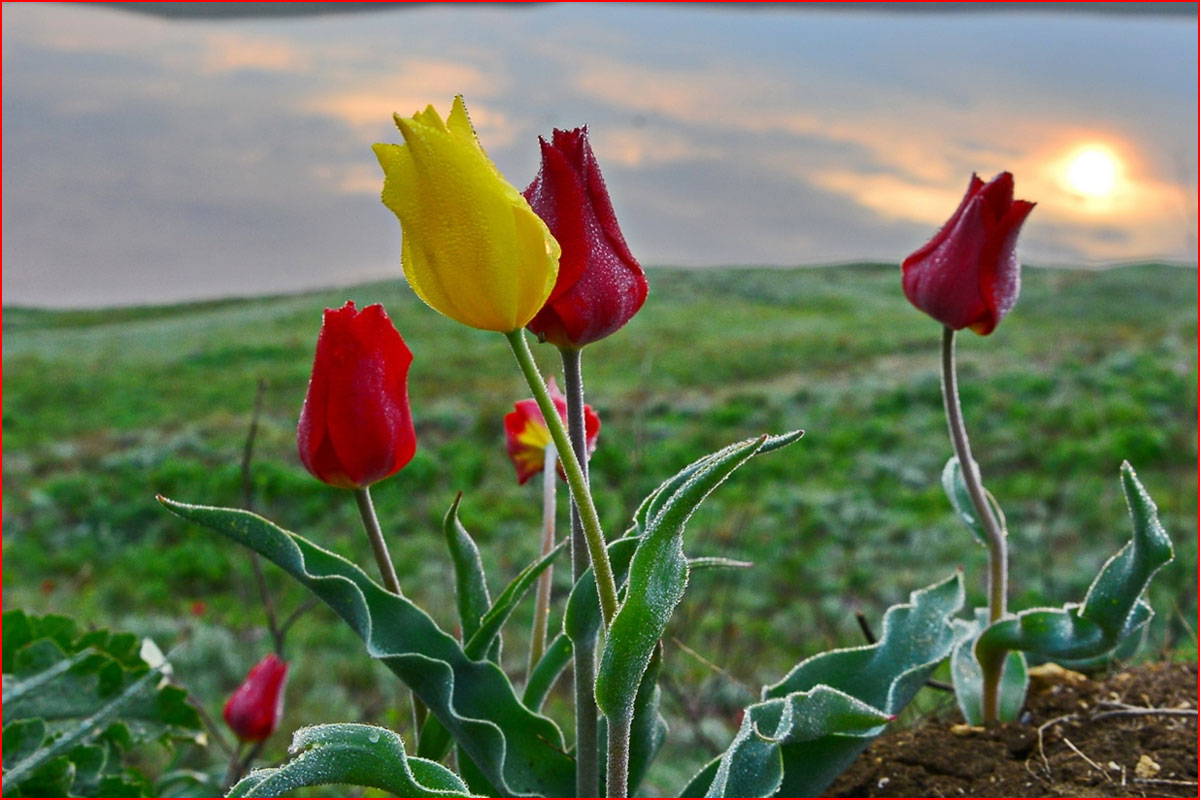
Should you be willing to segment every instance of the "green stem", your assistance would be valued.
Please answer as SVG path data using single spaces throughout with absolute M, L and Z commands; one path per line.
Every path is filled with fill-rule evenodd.
M 1007 580 L 1007 552 L 1006 533 L 998 521 L 986 497 L 978 467 L 972 455 L 962 415 L 957 384 L 955 358 L 955 330 L 947 326 L 944 330 L 942 344 L 942 385 L 944 402 L 950 435 L 972 505 L 985 530 L 988 549 L 988 620 L 990 625 L 1006 615 Z M 999 682 L 1003 669 L 1004 659 L 1003 654 L 993 663 L 981 664 L 983 675 L 983 714 L 985 722 L 994 721 L 998 712 Z
M 599 790 L 599 759 L 598 710 L 595 700 L 595 639 L 590 637 L 583 641 L 573 642 L 576 740 L 576 781 L 577 797 L 595 797 Z M 581 370 L 581 351 L 577 349 L 561 349 L 567 404 L 568 429 L 572 447 L 588 480 L 588 467 L 583 382 Z M 578 507 L 572 500 L 571 509 L 572 538 L 571 545 L 573 577 L 576 583 L 588 567 L 587 544 Z
M 354 490 L 355 499 L 377 564 L 380 570 L 385 588 L 395 595 L 401 595 L 397 575 L 379 524 L 368 486 Z
M 396 572 L 380 527 L 368 486 L 354 490 L 355 499 L 376 561 L 381 573 L 385 588 L 396 595 L 402 596 Z M 412 692 L 412 711 L 414 728 L 413 735 L 414 741 L 418 735 L 427 714 L 427 709 L 422 701 Z
M 578 505 L 596 582 L 605 629 L 609 626 L 617 608 L 617 592 L 598 515 L 579 460 L 571 447 L 568 435 L 530 351 L 522 328 L 505 334 L 548 427 L 566 474 L 572 497 Z
M 527 682 L 544 653 L 548 624 L 550 596 L 552 585 L 553 565 L 547 567 L 539 577 L 537 584 L 535 606 L 527 671 Z M 545 447 L 543 474 L 543 520 L 541 544 L 541 558 L 547 556 L 554 547 L 557 508 L 556 497 L 557 475 L 557 450 L 552 442 Z
M 608 739 L 607 798 L 624 798 L 628 796 L 628 773 L 629 751 L 632 715 L 624 711 L 619 717 L 608 716 Z

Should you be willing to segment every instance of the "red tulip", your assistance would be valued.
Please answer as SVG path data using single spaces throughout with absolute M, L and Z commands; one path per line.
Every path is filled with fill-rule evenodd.
M 504 419 L 507 449 L 516 469 L 519 484 L 524 484 L 531 477 L 544 469 L 545 448 L 552 440 L 544 418 L 533 397 L 514 403 L 515 411 L 506 415 Z M 588 455 L 594 452 L 601 421 L 590 405 L 584 404 L 585 434 Z M 548 382 L 549 393 L 564 424 L 567 418 L 566 401 L 552 378 Z M 563 474 L 560 463 L 558 473 Z
M 1013 199 L 1013 175 L 1005 171 L 986 184 L 974 174 L 961 204 L 948 221 L 928 243 L 904 260 L 902 267 L 904 292 L 912 304 L 948 327 L 958 330 L 968 327 L 982 335 L 989 334 L 1016 303 L 1020 286 L 1020 265 L 1016 252 L 1016 240 L 1022 224 L 1034 206 L 1032 202 Z
M 289 664 L 271 653 L 252 667 L 245 679 L 229 698 L 224 708 L 223 715 L 226 722 L 240 740 L 251 742 L 266 740 L 276 729 L 283 710 L 283 693 Z
M 388 477 L 407 464 L 415 452 L 416 443 L 407 394 L 407 373 L 413 356 L 380 304 L 371 305 L 359 312 L 351 301 L 340 309 L 325 309 L 322 329 L 318 338 L 312 374 L 299 421 L 297 436 L 300 459 L 308 470 L 321 481 L 340 488 L 359 489 Z
M 554 130 L 551 144 L 539 136 L 542 155 L 541 169 L 524 194 L 534 211 L 543 219 L 562 248 L 557 281 L 548 301 L 526 327 L 542 339 L 564 348 L 578 348 L 603 338 L 623 327 L 641 307 L 649 291 L 644 272 L 629 250 L 621 232 L 584 126 L 570 131 Z

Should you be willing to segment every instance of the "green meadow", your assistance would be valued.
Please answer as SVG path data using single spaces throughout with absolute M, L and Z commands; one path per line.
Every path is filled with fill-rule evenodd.
M 297 462 L 294 434 L 324 306 L 382 301 L 415 355 L 408 387 L 420 445 L 412 463 L 373 491 L 404 591 L 450 631 L 455 625 L 452 570 L 441 535 L 441 519 L 458 491 L 464 492 L 460 516 L 480 546 L 494 596 L 536 553 L 540 520 L 539 482 L 520 487 L 505 453 L 502 418 L 528 392 L 502 337 L 462 327 L 425 307 L 398 281 L 296 295 L 93 311 L 3 310 L 3 599 L 5 609 L 66 613 L 86 624 L 150 633 L 164 648 L 181 643 L 175 673 L 214 716 L 247 668 L 270 648 L 247 553 L 161 509 L 154 494 L 195 503 L 236 506 L 243 501 L 242 457 L 258 382 L 266 384 L 251 469 L 254 509 L 375 573 L 351 495 L 316 482 Z M 813 269 L 649 270 L 651 298 L 626 329 L 584 352 L 587 399 L 603 420 L 592 472 L 599 513 L 610 537 L 621 533 L 641 498 L 694 458 L 738 439 L 804 428 L 800 443 L 753 460 L 713 494 L 687 525 L 686 553 L 751 560 L 753 567 L 695 575 L 666 638 L 663 690 L 674 756 L 663 758 L 646 791 L 666 791 L 725 744 L 742 707 L 799 660 L 829 647 L 862 644 L 855 611 L 877 623 L 886 607 L 962 566 L 972 602 L 982 603 L 985 553 L 953 515 L 939 479 L 951 451 L 941 407 L 938 370 L 940 327 L 905 302 L 895 266 L 864 265 Z M 959 337 L 960 380 L 966 419 L 985 481 L 1007 514 L 1012 554 L 1011 608 L 1079 601 L 1101 565 L 1131 535 L 1117 470 L 1127 458 L 1157 502 L 1177 556 L 1152 584 L 1149 598 L 1157 613 L 1139 658 L 1196 657 L 1197 272 L 1156 264 L 1097 271 L 1026 269 L 1022 300 L 993 335 Z M 293 666 L 284 731 L 315 722 L 358 720 L 405 727 L 407 694 L 326 608 L 317 608 L 297 621 L 287 643 Z M 522 681 L 531 597 L 505 630 L 505 668 Z M 305 603 L 304 591 L 269 564 L 265 575 L 281 617 Z M 533 348 L 546 374 L 558 372 L 556 350 Z M 568 592 L 566 558 L 556 573 L 556 602 Z M 281 756 L 289 736 L 277 734 L 267 757 Z M 565 709 L 566 682 L 549 713 Z

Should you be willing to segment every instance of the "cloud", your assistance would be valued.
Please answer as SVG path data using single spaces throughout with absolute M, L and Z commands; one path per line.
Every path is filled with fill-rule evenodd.
M 680 132 L 653 130 L 643 127 L 606 126 L 589 135 L 601 164 L 615 163 L 625 167 L 633 167 L 681 161 L 717 159 L 722 156 L 722 149 L 713 145 L 699 145 Z
M 208 36 L 204 41 L 205 51 L 201 57 L 201 73 L 213 75 L 248 70 L 294 74 L 309 72 L 312 63 L 311 56 L 299 46 L 280 38 L 223 33 Z
M 384 74 L 373 72 L 352 72 L 336 80 L 336 86 L 324 89 L 301 104 L 303 110 L 337 119 L 357 132 L 364 141 L 375 142 L 388 132 L 397 137 L 392 119 L 393 112 L 408 117 L 432 104 L 444 115 L 448 113 L 451 101 L 456 94 L 464 94 L 472 121 L 483 142 L 494 147 L 503 147 L 515 138 L 517 130 L 509 116 L 486 99 L 498 94 L 506 82 L 501 76 L 464 62 L 414 57 L 403 60 L 397 69 Z

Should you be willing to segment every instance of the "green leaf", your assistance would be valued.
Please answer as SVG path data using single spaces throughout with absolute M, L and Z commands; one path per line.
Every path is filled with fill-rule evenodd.
M 537 579 L 564 549 L 569 540 L 565 538 L 547 554 L 525 568 L 513 579 L 482 619 L 478 629 L 468 640 L 464 650 L 469 658 L 482 659 L 499 636 L 500 628 Z
M 661 693 L 657 682 L 662 663 L 662 646 L 660 642 L 642 679 L 635 701 L 630 731 L 627 790 L 631 795 L 643 780 L 666 738 L 669 728 L 659 711 Z M 603 717 L 599 720 L 598 737 L 600 745 L 599 761 L 603 764 L 607 760 L 606 749 L 608 719 Z M 602 774 L 600 778 L 600 793 L 606 793 L 606 776 Z
M 598 596 L 592 570 L 589 566 L 576 582 L 568 598 L 563 618 L 563 633 L 573 642 L 593 639 L 598 635 L 602 622 Z M 629 565 L 640 540 L 636 537 L 625 537 L 608 543 L 606 547 L 616 583 L 620 588 L 624 584 Z
M 475 633 L 471 636 L 464 649 L 467 658 L 474 660 L 484 660 L 498 643 L 501 627 L 538 577 L 564 548 L 568 540 L 564 539 L 552 551 L 524 569 L 501 594 L 491 608 L 483 617 Z M 449 733 L 435 717 L 430 717 L 422 728 L 419 740 L 418 755 L 440 761 L 449 751 L 452 741 Z
M 955 641 L 950 619 L 962 606 L 964 594 L 960 573 L 911 595 L 909 604 L 893 606 L 885 613 L 880 641 L 868 646 L 835 650 L 818 654 L 798 664 L 780 683 L 763 688 L 763 701 L 745 709 L 742 727 L 725 753 L 705 767 L 685 788 L 682 796 L 762 797 L 819 795 L 883 729 L 886 722 L 904 709 L 940 661 L 949 655 Z
M 987 608 L 976 609 L 974 621 L 954 620 L 954 626 L 958 640 L 951 656 L 950 665 L 956 700 L 966 722 L 971 725 L 983 725 L 983 680 L 982 669 L 974 655 L 974 644 L 980 632 L 987 624 Z M 1023 705 L 1028 685 L 1028 672 L 1026 659 L 1022 653 L 1014 651 L 1008 654 L 999 685 L 999 721 L 1017 721 Z
M 95 797 L 110 798 L 123 798 L 149 796 L 151 784 L 144 776 L 130 769 L 126 769 L 120 774 L 107 775 L 102 778 L 95 792 Z
M 387 592 L 352 563 L 254 514 L 240 510 L 187 505 L 160 497 L 164 506 L 181 517 L 203 525 L 255 550 L 285 570 L 321 598 L 366 642 L 367 651 L 406 682 L 495 786 L 508 795 L 567 796 L 574 787 L 574 762 L 566 755 L 562 735 L 555 723 L 522 705 L 508 679 L 495 663 L 470 660 L 454 637 L 441 630 L 425 612 L 406 599 Z
M 186 692 L 173 686 L 158 685 L 167 662 L 160 658 L 152 669 L 140 656 L 141 640 L 130 634 L 117 634 L 104 630 L 81 632 L 71 619 L 57 615 L 35 618 L 17 609 L 4 614 L 4 722 L 4 794 L 58 794 L 95 795 L 104 782 L 122 769 L 115 743 L 126 749 L 138 742 L 169 738 L 196 740 L 203 730 L 197 711 L 186 701 Z
M 771 437 L 763 436 L 735 444 L 695 462 L 656 490 L 635 515 L 635 524 L 641 526 L 642 533 L 630 565 L 625 595 L 608 631 L 598 670 L 596 693 L 598 707 L 608 716 L 618 717 L 630 714 L 641 678 L 671 615 L 682 598 L 688 577 L 688 564 L 682 548 L 682 535 L 686 522 L 705 497 L 733 472 L 763 448 Z M 802 431 L 771 439 L 774 448 L 799 439 Z
M 960 462 L 956 456 L 952 456 L 947 462 L 942 474 L 942 485 L 953 507 L 970 532 L 974 535 L 978 543 L 986 547 L 988 543 L 988 536 L 982 521 L 978 519 L 974 506 L 966 486 Z M 984 488 L 985 498 L 991 507 L 1003 530 L 1005 526 L 1005 518 L 995 498 Z
M 42 744 L 46 737 L 46 726 L 43 720 L 39 718 L 31 718 L 6 724 L 3 729 L 3 763 L 5 771 L 32 755 Z
M 783 748 L 813 741 L 834 734 L 845 736 L 866 736 L 878 731 L 893 718 L 868 704 L 837 690 L 822 685 L 805 692 L 797 692 L 757 704 L 747 709 L 740 728 L 731 745 L 718 761 L 707 795 L 717 797 L 770 797 L 779 790 L 784 780 L 786 767 Z
M 71 787 L 74 781 L 75 766 L 67 756 L 59 756 L 42 764 L 27 775 L 17 779 L 5 775 L 4 788 L 4 796 L 53 797 L 66 797 L 70 795 Z
M 455 574 L 455 595 L 462 632 L 462 641 L 469 641 L 479 627 L 483 617 L 491 606 L 484 570 L 479 551 L 474 541 L 457 517 L 462 494 L 458 494 L 444 518 L 443 531 L 450 554 Z
M 403 741 L 399 735 L 385 728 L 361 724 L 330 724 L 302 728 L 295 732 L 290 750 L 292 757 L 279 768 L 256 770 L 236 784 L 229 792 L 229 797 L 277 797 L 301 787 L 341 784 L 375 788 L 400 797 L 465 797 L 470 795 L 464 782 L 451 771 L 436 762 L 406 756 Z
M 52 740 L 48 739 L 41 748 L 6 771 L 4 777 L 5 794 L 10 793 L 9 787 L 19 787 L 25 780 L 33 780 L 40 783 L 44 776 L 41 771 L 53 763 L 62 756 L 66 756 L 80 746 L 98 735 L 144 692 L 153 690 L 152 682 L 160 676 L 160 669 L 148 671 L 127 686 L 120 694 L 95 708 L 90 715 L 76 722 L 63 734 Z M 66 760 L 71 766 L 71 773 L 73 778 L 76 768 L 69 756 Z M 21 787 L 21 793 L 28 793 L 28 789 Z
M 572 642 L 565 634 L 559 633 L 546 648 L 541 658 L 530 675 L 523 692 L 522 702 L 533 711 L 540 710 L 550 690 L 571 659 L 573 652 Z
M 638 536 L 646 529 L 648 521 L 657 513 L 674 492 L 714 459 L 722 456 L 729 448 L 703 456 L 690 464 L 670 479 L 666 481 L 645 498 L 634 513 L 634 526 Z M 803 429 L 776 436 L 767 436 L 757 452 L 764 453 L 784 447 L 802 438 L 804 434 Z M 736 447 L 741 443 L 729 446 Z
M 718 569 L 746 569 L 754 566 L 753 562 L 744 561 L 721 557 L 697 557 L 688 559 L 688 567 L 690 572 L 694 573 L 698 571 Z
M 1154 613 L 1141 596 L 1154 574 L 1174 558 L 1171 543 L 1157 516 L 1157 509 L 1127 461 L 1121 467 L 1122 485 L 1131 514 L 1134 531 L 1132 539 L 1105 564 L 1089 589 L 1082 604 L 1068 604 L 1058 609 L 1031 609 L 995 622 L 980 633 L 974 652 L 981 663 L 997 659 L 1007 650 L 1034 651 L 1053 659 L 1087 659 L 1107 653 L 1148 622 Z

